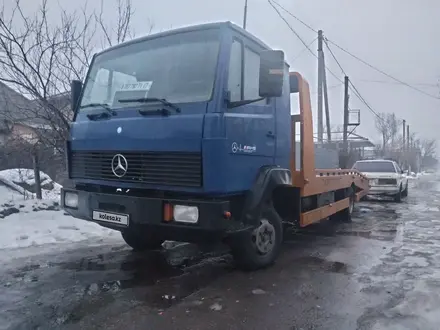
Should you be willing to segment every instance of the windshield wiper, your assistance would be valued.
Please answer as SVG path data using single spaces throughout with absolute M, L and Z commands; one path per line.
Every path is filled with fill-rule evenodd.
M 90 103 L 88 104 L 87 104 L 80 106 L 80 109 L 94 107 L 100 107 L 104 109 L 109 113 L 114 116 L 117 115 L 117 112 L 111 109 L 109 105 L 110 104 L 104 103 Z
M 148 103 L 159 102 L 166 106 L 167 106 L 173 109 L 178 113 L 180 113 L 180 108 L 178 107 L 174 104 L 170 102 L 163 98 L 137 98 L 135 99 L 126 99 L 118 100 L 118 102 L 123 103 Z

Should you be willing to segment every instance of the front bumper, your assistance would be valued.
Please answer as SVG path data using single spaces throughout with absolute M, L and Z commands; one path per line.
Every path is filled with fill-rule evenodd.
M 400 187 L 396 185 L 397 186 L 391 186 L 387 185 L 389 186 L 371 186 L 368 194 L 371 195 L 386 195 L 390 196 L 391 195 L 397 195 L 395 194 L 399 193 Z
M 76 218 L 94 222 L 102 226 L 121 231 L 129 229 L 143 228 L 147 228 L 164 239 L 171 240 L 191 242 L 192 241 L 197 242 L 211 239 L 213 235 L 216 236 L 226 236 L 244 231 L 250 228 L 231 218 L 229 219 L 225 218 L 225 212 L 230 211 L 229 201 L 217 200 L 218 201 L 166 199 L 139 197 L 99 193 L 95 193 L 72 189 L 62 189 L 61 194 L 61 204 L 65 211 Z M 165 204 L 179 205 L 197 206 L 199 214 L 198 222 L 193 224 L 177 222 L 173 220 L 169 221 L 165 221 Z M 108 212 L 106 213 L 129 215 L 128 226 L 93 219 L 93 211 Z M 78 206 L 75 208 L 65 206 L 65 196 L 66 192 L 78 194 Z

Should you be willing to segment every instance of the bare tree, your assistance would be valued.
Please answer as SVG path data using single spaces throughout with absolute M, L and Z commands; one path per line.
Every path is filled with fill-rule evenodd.
M 393 149 L 395 150 L 400 148 L 399 143 L 400 136 L 398 134 L 401 121 L 398 119 L 394 113 L 389 114 L 385 113 L 380 113 L 376 118 L 375 125 L 377 130 L 380 134 L 382 139 L 382 145 L 381 149 L 383 154 L 386 154 L 387 149 Z
M 15 4 L 11 12 L 7 14 L 4 8 L 0 11 L 0 80 L 36 102 L 29 104 L 28 109 L 22 109 L 22 115 L 30 120 L 37 118 L 42 119 L 46 124 L 51 126 L 52 136 L 40 136 L 44 143 L 50 143 L 66 139 L 72 113 L 68 103 L 61 106 L 54 104 L 53 97 L 69 92 L 71 79 L 83 80 L 88 66 L 99 39 L 104 40 L 102 47 L 122 42 L 134 35 L 130 25 L 134 14 L 131 0 L 115 0 L 119 16 L 113 28 L 107 26 L 103 18 L 103 5 L 99 14 L 91 12 L 85 7 L 78 11 L 68 12 L 60 7 L 61 18 L 59 24 L 53 24 L 49 17 L 47 0 L 42 0 L 39 9 L 34 15 L 26 16 L 23 10 L 23 6 L 20 0 L 15 0 Z M 54 148 L 60 148 L 59 143 L 55 143 Z
M 399 131 L 399 121 L 394 113 L 387 115 L 387 123 L 388 123 L 391 146 L 391 147 L 395 148 L 396 147 L 395 144 L 397 136 L 397 134 Z
M 380 113 L 377 118 L 376 116 L 375 124 L 376 128 L 379 133 L 381 134 L 382 142 L 382 146 L 381 150 L 383 153 L 386 149 L 387 144 L 389 140 L 389 130 L 386 119 L 386 114 L 382 113 Z
M 437 141 L 434 139 L 424 139 L 420 141 L 420 146 L 422 157 L 422 158 L 429 157 L 435 158 L 436 157 L 437 145 Z
M 0 111 L 0 118 L 13 123 L 18 121 L 33 123 L 33 134 L 37 135 L 38 145 L 50 146 L 64 154 L 64 141 L 67 137 L 72 113 L 69 102 L 70 88 L 70 81 L 74 79 L 83 80 L 93 55 L 93 51 L 99 43 L 101 48 L 122 42 L 134 36 L 131 24 L 134 13 L 131 0 L 115 0 L 118 14 L 116 24 L 107 25 L 103 17 L 103 1 L 99 13 L 88 10 L 87 6 L 72 12 L 59 8 L 60 18 L 58 24 L 50 19 L 47 0 L 42 0 L 37 12 L 32 15 L 26 15 L 20 0 L 14 0 L 12 9 L 7 12 L 4 5 L 0 9 L 0 81 L 26 97 L 29 102 L 23 102 L 12 107 L 4 106 Z M 58 96 L 64 96 L 65 103 L 57 101 Z M 31 149 L 35 150 L 35 144 L 29 144 Z M 38 163 L 34 168 L 39 171 Z M 35 158 L 39 155 L 35 152 Z

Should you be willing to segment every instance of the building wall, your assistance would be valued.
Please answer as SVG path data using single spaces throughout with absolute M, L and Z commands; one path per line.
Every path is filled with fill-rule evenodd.
M 32 128 L 24 125 L 18 124 L 14 124 L 14 126 L 12 127 L 10 135 L 8 137 L 9 140 L 14 140 L 21 139 L 27 142 L 32 144 L 37 142 L 38 140 L 37 136 Z
M 321 146 L 315 145 L 315 168 L 320 169 L 334 169 L 339 168 L 339 155 L 338 150 Z M 296 142 L 295 151 L 296 165 L 296 169 L 299 170 L 301 165 L 300 150 L 301 147 L 300 142 Z

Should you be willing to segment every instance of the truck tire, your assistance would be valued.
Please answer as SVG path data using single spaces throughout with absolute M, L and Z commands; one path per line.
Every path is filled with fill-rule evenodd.
M 244 270 L 255 270 L 268 267 L 274 263 L 280 252 L 283 239 L 283 227 L 282 220 L 276 211 L 271 207 L 267 207 L 261 214 L 259 221 L 259 226 L 254 229 L 243 234 L 243 236 L 237 237 L 233 241 L 231 245 L 232 253 L 236 262 L 238 267 Z
M 354 210 L 355 198 L 353 191 L 353 188 L 348 188 L 350 189 L 348 193 L 349 195 L 349 207 L 338 212 L 330 216 L 330 220 L 334 222 L 338 222 L 351 223 L 352 221 L 352 215 Z
M 339 216 L 341 221 L 345 223 L 351 223 L 352 221 L 352 216 L 354 209 L 355 200 L 354 195 L 351 195 L 349 198 L 349 207 L 341 211 L 340 212 Z
M 402 187 L 400 187 L 400 189 L 398 193 L 394 196 L 394 201 L 397 203 L 401 203 L 402 201 L 403 193 L 402 191 Z
M 123 238 L 127 245 L 128 245 L 135 251 L 143 251 L 156 250 L 161 248 L 164 240 L 154 237 L 150 234 L 145 234 L 145 232 L 141 230 L 126 230 L 121 233 Z

